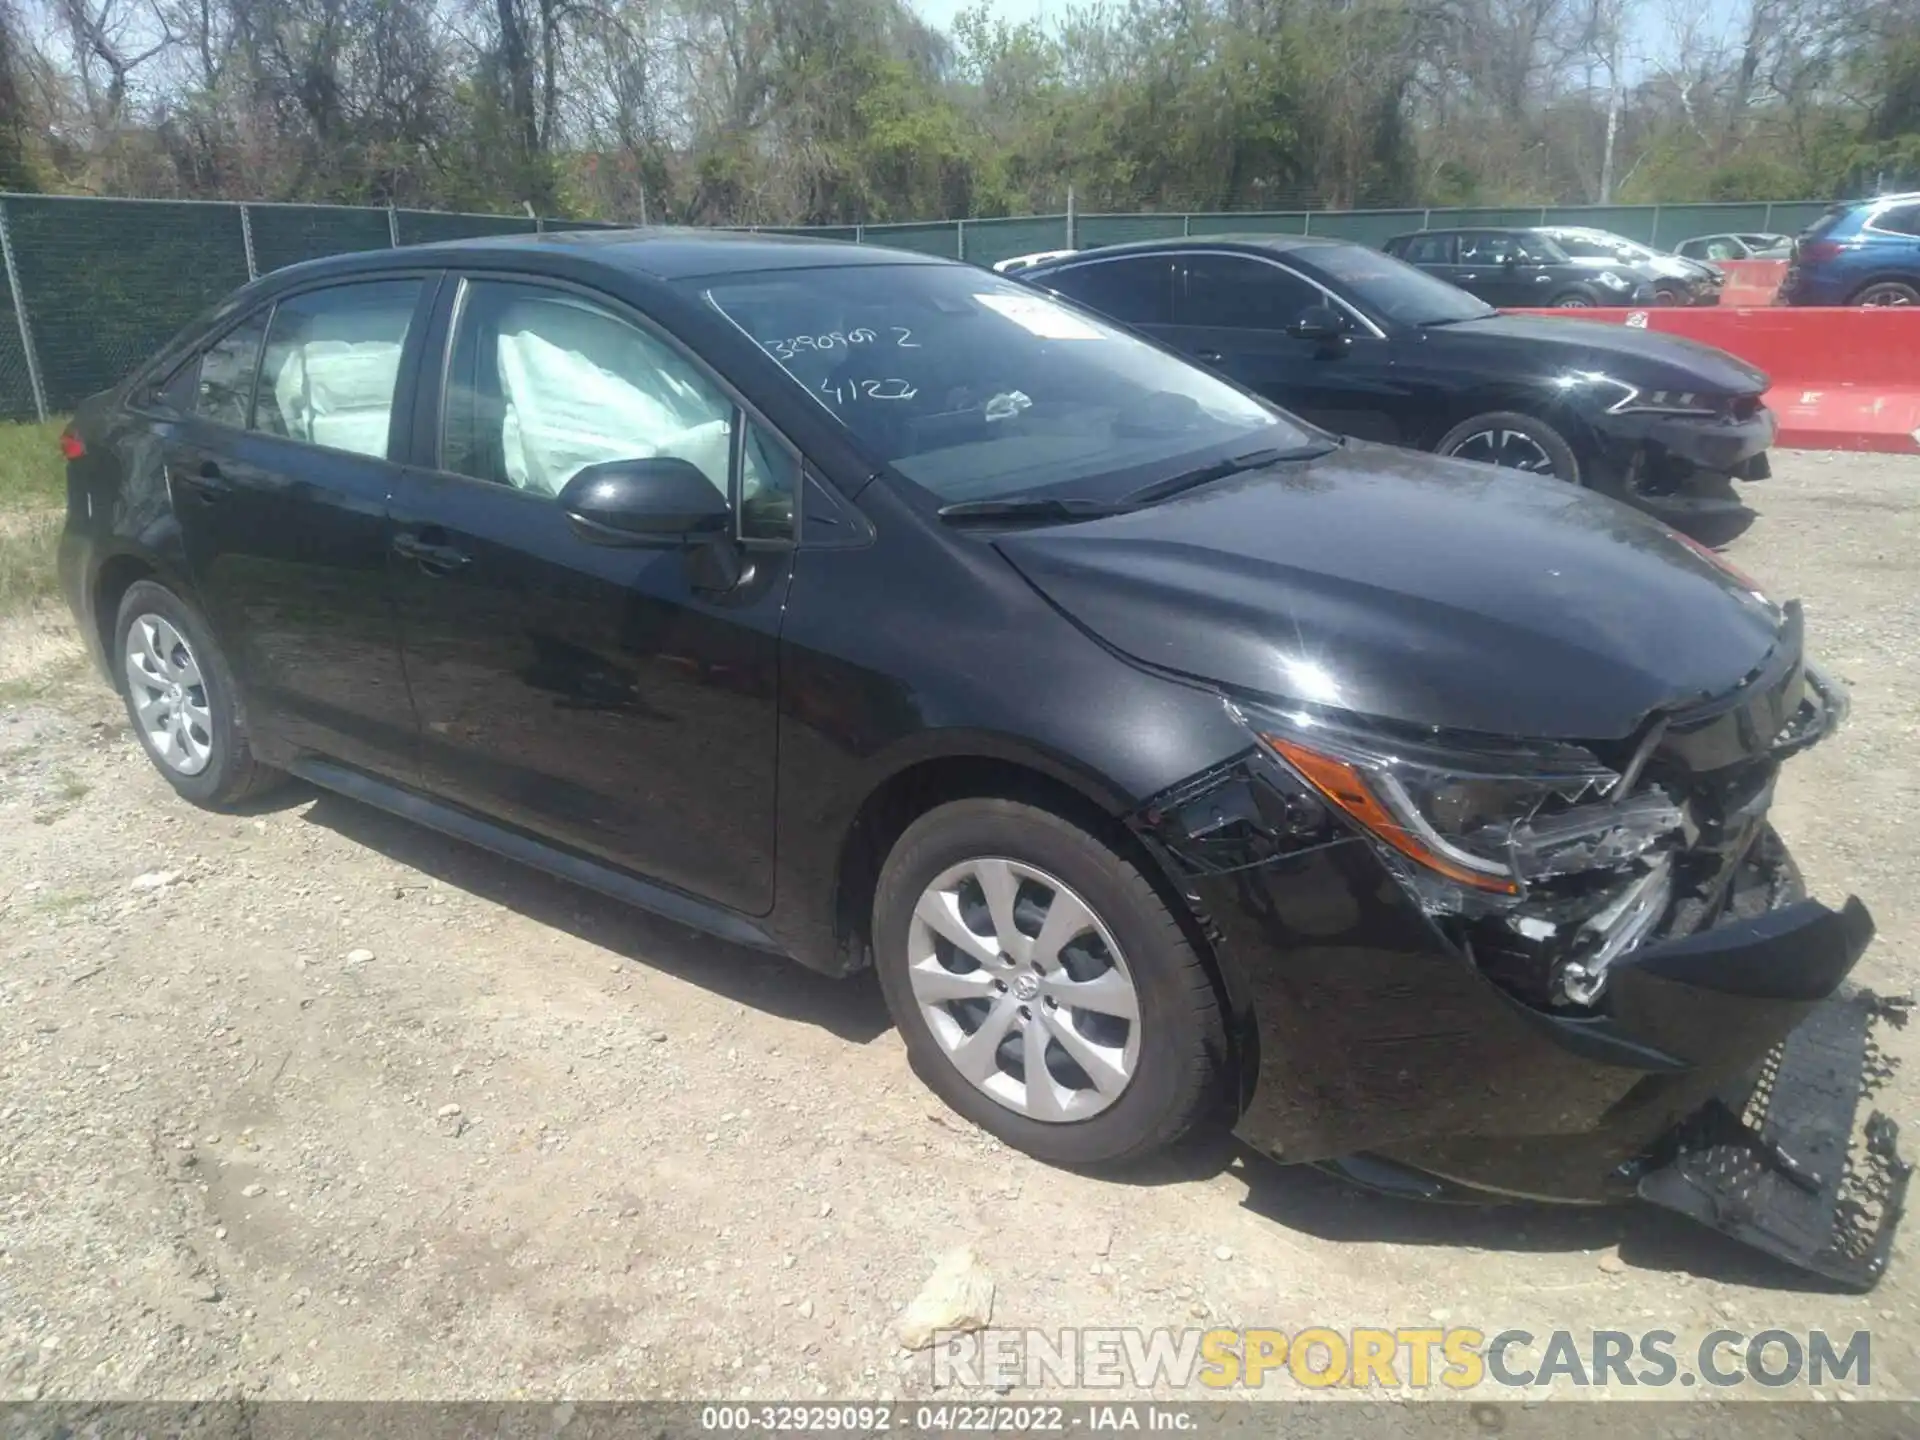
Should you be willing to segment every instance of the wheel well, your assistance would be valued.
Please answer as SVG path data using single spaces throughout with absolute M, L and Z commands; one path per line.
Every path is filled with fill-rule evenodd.
M 1857 284 L 1849 291 L 1849 303 L 1869 289 L 1879 285 L 1898 284 L 1915 291 L 1920 291 L 1920 276 L 1897 273 L 1878 275 Z
M 128 589 L 137 581 L 155 576 L 158 572 L 149 564 L 135 556 L 117 555 L 106 561 L 101 568 L 95 591 L 94 617 L 103 655 L 116 688 L 120 688 L 119 667 L 115 664 L 116 622 L 119 606 Z
M 1570 430 L 1569 419 L 1562 409 L 1543 396 L 1518 388 L 1484 390 L 1471 394 L 1452 406 L 1440 417 L 1430 434 L 1424 437 L 1420 448 L 1432 450 L 1453 430 L 1468 420 L 1492 413 L 1509 412 L 1521 414 L 1550 425 L 1572 444 L 1577 442 Z
M 1250 1092 L 1258 1062 L 1258 1035 L 1243 1007 L 1242 987 L 1230 985 L 1203 920 L 1140 838 L 1120 819 L 1057 777 L 1016 762 L 986 757 L 942 757 L 909 766 L 880 785 L 863 804 L 842 845 L 837 872 L 835 926 L 850 969 L 871 965 L 871 915 L 881 869 L 898 838 L 917 818 L 944 803 L 967 798 L 1010 799 L 1045 809 L 1077 824 L 1135 865 L 1174 915 L 1211 978 L 1229 1022 L 1230 1067 L 1237 1076 L 1241 1106 Z
M 1011 799 L 1043 808 L 1072 820 L 1131 858 L 1138 845 L 1123 824 L 1061 780 L 1031 767 L 996 758 L 956 756 L 921 761 L 891 776 L 865 799 L 842 844 L 837 873 L 835 924 L 841 941 L 862 966 L 870 962 L 872 904 L 882 866 L 901 834 L 922 815 L 944 803 L 969 798 Z

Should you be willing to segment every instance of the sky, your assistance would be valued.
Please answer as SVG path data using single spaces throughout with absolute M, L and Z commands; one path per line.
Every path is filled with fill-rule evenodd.
M 1684 13 L 1713 31 L 1728 28 L 1736 11 L 1742 8 L 1739 0 L 1636 0 L 1629 0 L 1633 13 L 1626 49 L 1631 52 L 1623 69 L 1630 83 L 1645 66 L 1645 57 L 1671 46 L 1673 16 Z M 1012 24 L 1034 19 L 1045 21 L 1060 18 L 1077 0 L 984 0 L 993 15 Z M 958 13 L 973 7 L 980 0 L 908 0 L 922 17 L 942 30 L 950 30 Z
M 1066 7 L 1062 0 L 986 0 L 994 16 L 1013 24 L 1032 19 L 1051 18 L 1061 13 Z M 950 30 L 956 17 L 962 10 L 974 7 L 978 0 L 909 0 L 914 8 L 925 19 L 942 30 Z

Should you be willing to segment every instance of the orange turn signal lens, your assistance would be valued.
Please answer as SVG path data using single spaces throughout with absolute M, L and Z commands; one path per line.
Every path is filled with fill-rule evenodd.
M 1514 880 L 1465 867 L 1432 847 L 1422 837 L 1407 829 L 1378 797 L 1359 768 L 1343 760 L 1323 755 L 1287 738 L 1269 734 L 1261 738 L 1295 768 L 1326 799 L 1382 841 L 1410 859 L 1458 883 L 1477 889 L 1508 895 L 1521 893 Z

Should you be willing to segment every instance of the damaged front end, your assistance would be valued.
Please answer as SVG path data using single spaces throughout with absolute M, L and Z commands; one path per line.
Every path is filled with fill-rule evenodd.
M 1882 1270 L 1907 1183 L 1891 1120 L 1862 1106 L 1886 1068 L 1872 1029 L 1904 1012 L 1843 982 L 1873 934 L 1858 899 L 1835 911 L 1806 898 L 1796 867 L 1766 819 L 1781 761 L 1829 734 L 1845 714 L 1844 692 L 1802 663 L 1800 611 L 1788 604 L 1767 661 L 1729 694 L 1664 712 L 1619 745 L 1464 741 L 1312 709 L 1236 705 L 1257 752 L 1156 801 L 1137 817 L 1142 835 L 1170 862 L 1216 942 L 1260 1057 L 1240 1133 L 1283 1159 L 1329 1164 L 1370 1185 L 1437 1197 L 1449 1190 L 1597 1203 L 1640 1195 L 1850 1286 L 1871 1286 Z

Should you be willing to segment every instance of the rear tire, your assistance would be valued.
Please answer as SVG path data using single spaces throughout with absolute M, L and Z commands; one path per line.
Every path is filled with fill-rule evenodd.
M 1881 281 L 1867 285 L 1855 294 L 1849 303 L 1856 306 L 1908 306 L 1920 304 L 1920 287 L 1901 281 Z
M 222 809 L 268 789 L 286 777 L 252 757 L 244 706 L 228 665 L 198 611 L 164 585 L 143 579 L 130 586 L 121 600 L 115 625 L 114 670 L 135 735 L 161 775 L 185 798 L 207 808 Z
M 1583 482 L 1582 468 L 1569 442 L 1549 423 L 1521 412 L 1489 412 L 1468 418 L 1445 434 L 1433 448 L 1436 454 L 1540 474 L 1577 484 Z
M 974 798 L 941 805 L 909 825 L 884 863 L 873 906 L 875 962 L 882 991 L 918 1074 L 950 1107 L 1008 1144 L 1046 1162 L 1069 1165 L 1107 1165 L 1135 1161 L 1169 1148 L 1219 1113 L 1228 1061 L 1224 1021 L 1211 977 L 1176 919 L 1134 863 L 1055 813 L 1010 800 Z M 1038 1056 L 1047 1073 L 1037 1087 L 1028 1082 L 1029 1058 Z

